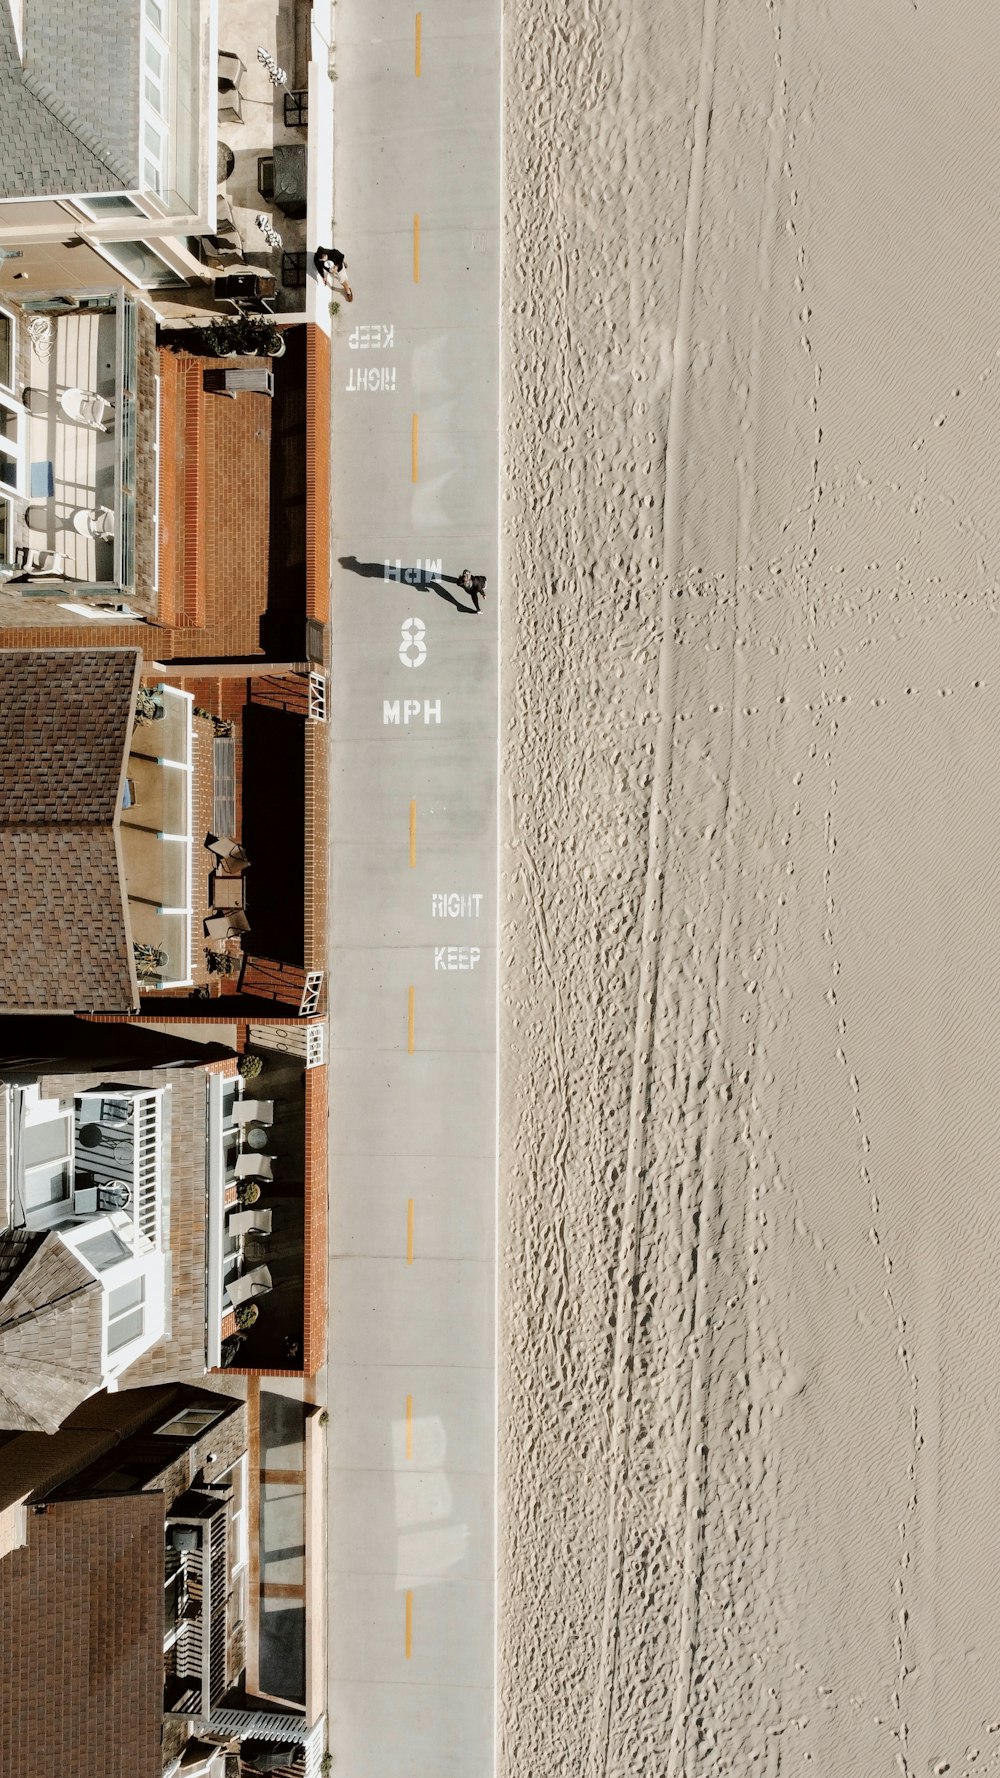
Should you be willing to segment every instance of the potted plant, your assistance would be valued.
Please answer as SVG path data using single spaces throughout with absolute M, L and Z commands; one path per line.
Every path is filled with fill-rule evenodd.
M 277 358 L 285 354 L 286 344 L 283 334 L 268 317 L 241 315 L 216 317 L 206 327 L 196 327 L 174 333 L 169 342 L 181 351 L 212 357 L 237 356 L 263 356 Z
M 135 726 L 140 727 L 151 721 L 162 719 L 164 715 L 164 706 L 161 698 L 157 697 L 151 690 L 144 686 L 140 686 L 137 695 L 135 717 Z
M 167 952 L 161 948 L 144 942 L 133 941 L 133 949 L 135 960 L 137 978 L 141 981 L 156 981 L 167 964 Z
M 237 1357 L 240 1349 L 246 1338 L 245 1334 L 238 1333 L 228 1336 L 221 1344 L 221 1364 L 225 1367 L 233 1364 Z
M 247 1208 L 258 1202 L 261 1195 L 260 1185 L 255 1181 L 242 1179 L 237 1182 L 237 1201 L 242 1208 Z
M 263 1070 L 263 1061 L 261 1057 L 252 1053 L 247 1053 L 241 1057 L 238 1063 L 238 1071 L 245 1082 L 255 1080 Z
M 235 1310 L 235 1323 L 238 1330 L 245 1331 L 252 1327 L 257 1321 L 259 1314 L 259 1307 L 254 1303 L 240 1303 Z
M 221 951 L 206 947 L 205 953 L 207 967 L 210 974 L 226 977 L 231 977 L 239 973 L 242 962 L 242 957 L 225 950 Z

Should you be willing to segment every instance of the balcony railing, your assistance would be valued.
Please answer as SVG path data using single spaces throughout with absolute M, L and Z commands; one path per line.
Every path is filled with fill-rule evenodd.
M 75 1204 L 78 1211 L 89 1208 L 96 1212 L 111 1208 L 127 1210 L 136 1228 L 156 1250 L 161 1248 L 162 1186 L 163 1089 L 151 1089 L 138 1092 L 113 1091 L 79 1095 L 76 1102 L 74 1156 L 76 1180 Z
M 176 1589 L 177 1625 L 172 1644 L 170 1661 L 177 1694 L 171 1705 L 175 1713 L 204 1715 L 225 1693 L 227 1680 L 226 1667 L 228 1578 L 228 1501 L 223 1501 L 213 1514 L 171 1515 L 167 1521 L 167 1547 Z M 190 1540 L 194 1547 L 177 1547 Z

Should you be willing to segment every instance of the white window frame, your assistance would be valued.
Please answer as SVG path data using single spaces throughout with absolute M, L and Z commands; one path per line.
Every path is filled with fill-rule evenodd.
M 46 1172 L 59 1163 L 60 1157 L 23 1168 L 24 1189 L 23 1193 L 26 1225 L 32 1228 L 41 1228 L 72 1215 L 72 1199 L 74 1180 L 75 1133 L 73 1112 L 56 1099 L 42 1099 L 36 1086 L 25 1089 L 23 1096 L 23 1129 L 27 1130 L 61 1122 L 63 1126 L 63 1150 L 61 1159 L 67 1184 L 66 1195 L 43 1206 L 29 1209 L 27 1201 L 30 1176 Z
M 10 382 L 5 382 L 0 377 L 0 389 L 12 394 L 16 386 L 17 354 L 17 315 L 5 305 L 0 302 L 0 314 L 9 321 L 11 329 L 10 364 Z
M 13 440 L 0 436 L 0 452 L 5 458 L 13 460 L 15 468 L 15 480 L 13 484 L 5 482 L 0 483 L 0 493 L 8 499 L 17 496 L 27 498 L 28 487 L 27 476 L 28 438 L 27 413 L 23 405 L 5 390 L 0 390 L 0 406 L 15 415 L 15 435 Z
M 167 1422 L 155 1428 L 156 1436 L 190 1437 L 194 1440 L 199 1438 L 222 1417 L 225 1411 L 225 1403 L 220 1403 L 219 1407 L 194 1407 L 190 1405 L 177 1411 Z M 202 1424 L 195 1430 L 188 1428 L 181 1432 L 172 1430 L 178 1423 L 189 1419 L 193 1414 L 202 1418 Z
M 163 1336 L 165 1327 L 167 1276 L 167 1255 L 151 1249 L 144 1237 L 135 1230 L 136 1251 L 134 1255 L 102 1270 L 91 1262 L 83 1248 L 87 1240 L 102 1229 L 113 1230 L 129 1246 L 134 1227 L 125 1213 L 110 1213 L 91 1218 L 74 1229 L 60 1230 L 60 1236 L 82 1264 L 100 1282 L 104 1296 L 102 1338 L 102 1376 L 106 1383 L 117 1377 Z M 141 1278 L 143 1282 L 143 1325 L 140 1333 L 113 1352 L 110 1347 L 110 1292 Z
M 145 0 L 141 17 L 141 38 L 139 110 L 142 176 L 141 184 L 163 200 L 169 186 L 171 142 L 170 126 L 172 69 L 170 43 L 163 28 L 171 28 L 169 4 L 158 5 L 155 0 Z M 154 48 L 161 58 L 161 73 L 154 74 L 147 61 L 147 48 Z M 151 78 L 158 89 L 158 101 L 150 101 L 146 91 L 146 80 Z M 146 136 L 151 130 L 156 135 L 158 144 L 155 149 L 151 148 Z

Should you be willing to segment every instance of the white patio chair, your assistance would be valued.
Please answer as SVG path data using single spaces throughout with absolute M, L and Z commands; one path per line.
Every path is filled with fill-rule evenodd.
M 241 1303 L 249 1301 L 268 1293 L 273 1287 L 271 1275 L 267 1266 L 258 1266 L 241 1278 L 233 1279 L 227 1283 L 226 1289 L 230 1304 L 235 1307 Z
M 66 558 L 64 554 L 56 551 L 25 546 L 20 546 L 15 550 L 14 567 L 17 574 L 50 575 L 61 578 L 66 574 Z
M 273 1123 L 273 1101 L 262 1101 L 243 1098 L 235 1102 L 233 1109 L 234 1120 L 242 1124 L 254 1122 L 269 1126 Z
M 59 405 L 67 417 L 98 430 L 108 431 L 107 421 L 114 416 L 114 402 L 95 393 L 72 386 L 59 391 Z
M 273 1180 L 272 1165 L 270 1156 L 258 1154 L 242 1154 L 237 1157 L 235 1164 L 235 1175 L 238 1180 L 243 1178 Z
M 234 1236 L 253 1234 L 269 1235 L 272 1231 L 272 1213 L 269 1209 L 254 1207 L 249 1209 L 230 1212 L 227 1224 L 228 1232 Z

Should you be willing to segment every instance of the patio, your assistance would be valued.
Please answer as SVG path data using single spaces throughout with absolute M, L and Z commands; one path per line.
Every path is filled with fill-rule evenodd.
M 234 1091 L 224 1134 L 225 1162 L 224 1213 L 221 1244 L 221 1359 L 238 1369 L 293 1370 L 299 1367 L 302 1352 L 304 1303 L 304 1241 L 305 1105 L 302 1064 L 297 1058 L 259 1050 L 263 1066 L 259 1075 L 246 1085 L 244 1100 L 254 1106 L 254 1115 L 240 1118 L 240 1102 Z M 238 1325 L 251 1319 L 246 1310 L 257 1310 L 251 1326 Z
M 311 252 L 329 229 L 317 215 L 307 225 L 307 209 L 317 209 L 322 166 L 329 178 L 331 97 L 328 46 L 309 0 L 289 0 L 275 8 L 258 0 L 238 5 L 220 4 L 218 86 L 218 215 L 216 233 L 189 244 L 208 266 L 219 273 L 258 273 L 274 281 L 266 286 L 268 307 L 277 312 L 305 312 L 323 292 L 310 265 Z

